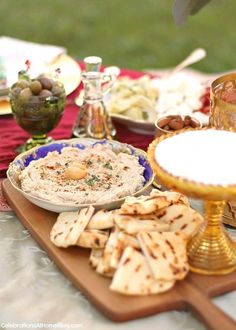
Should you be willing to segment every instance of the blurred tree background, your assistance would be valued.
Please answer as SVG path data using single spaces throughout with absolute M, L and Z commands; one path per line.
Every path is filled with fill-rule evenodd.
M 137 69 L 170 67 L 175 65 L 191 52 L 195 47 L 202 47 L 206 49 L 208 54 L 207 58 L 194 67 L 207 72 L 218 72 L 236 68 L 236 61 L 233 53 L 236 48 L 235 25 L 236 0 L 215 0 L 201 10 L 197 15 L 189 17 L 187 24 L 182 27 L 176 26 L 172 14 L 172 8 L 174 0 L 42 0 L 0 0 L 0 24 L 1 34 L 35 42 L 59 45 L 66 47 L 70 55 L 78 59 L 91 55 L 101 56 L 107 65 L 115 65 Z

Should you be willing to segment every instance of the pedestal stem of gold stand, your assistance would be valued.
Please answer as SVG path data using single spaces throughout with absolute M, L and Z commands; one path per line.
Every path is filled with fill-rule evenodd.
M 209 231 L 213 234 L 218 234 L 218 232 L 222 230 L 221 225 L 221 218 L 223 213 L 223 209 L 225 205 L 225 201 L 205 201 L 204 207 L 205 211 L 205 218 L 207 225 L 205 229 L 205 232 L 209 232 Z
M 199 231 L 188 244 L 188 253 L 190 266 L 192 271 L 204 274 L 212 275 L 213 274 L 224 274 L 233 271 L 236 267 L 236 257 L 232 241 L 224 229 L 221 223 L 221 218 L 225 201 L 205 201 L 205 224 L 201 227 Z

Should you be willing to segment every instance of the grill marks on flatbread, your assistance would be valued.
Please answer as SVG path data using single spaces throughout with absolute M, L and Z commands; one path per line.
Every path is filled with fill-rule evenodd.
M 168 290 L 174 285 L 175 281 L 155 281 L 150 271 L 149 267 L 143 254 L 139 252 L 133 248 L 129 246 L 125 250 L 122 256 L 118 269 L 115 273 L 111 284 L 110 289 L 117 292 L 128 295 L 140 295 L 155 294 L 163 292 Z
M 120 211 L 121 214 L 128 214 L 132 215 L 141 214 L 149 214 L 169 205 L 171 205 L 170 204 L 165 196 L 141 196 L 136 198 L 134 197 L 127 197 L 123 205 L 121 206 Z
M 50 234 L 50 239 L 56 246 L 61 247 L 68 247 L 73 245 L 77 245 L 77 242 L 81 234 L 85 229 L 92 216 L 94 212 L 94 208 L 91 206 L 88 208 L 84 208 L 77 212 L 64 212 L 59 215 L 55 224 L 54 225 Z
M 118 232 L 116 243 L 114 246 L 114 247 L 110 260 L 110 266 L 115 269 L 118 267 L 120 259 L 126 247 L 130 246 L 131 247 L 137 250 L 141 251 L 141 249 L 138 241 L 137 238 L 126 233 L 122 232 Z
M 104 248 L 108 239 L 108 232 L 103 231 L 94 229 L 95 230 L 86 230 L 80 234 L 80 235 L 76 243 L 78 246 L 86 248 L 93 248 L 97 249 L 100 248 Z
M 97 267 L 100 260 L 102 258 L 104 249 L 100 248 L 102 249 L 92 249 L 90 255 L 89 260 L 89 264 L 90 264 L 92 268 L 96 268 Z
M 110 289 L 117 292 L 130 295 L 143 295 L 163 292 L 168 290 L 174 285 L 175 281 L 183 279 L 186 275 L 189 269 L 186 250 L 186 243 L 198 230 L 203 220 L 202 216 L 190 207 L 187 197 L 176 192 L 164 192 L 152 191 L 150 196 L 127 197 L 124 203 L 119 210 L 110 211 L 104 210 L 95 211 L 93 207 L 85 208 L 77 212 L 64 212 L 60 214 L 52 229 L 50 236 L 53 243 L 59 247 L 67 247 L 73 245 L 92 249 L 89 260 L 90 265 L 100 274 L 109 277 L 113 277 Z
M 108 277 L 112 277 L 114 273 L 115 269 L 114 268 L 110 266 L 110 262 L 112 254 L 113 251 L 117 241 L 118 233 L 117 231 L 111 233 L 108 240 L 103 252 L 103 256 L 100 259 L 97 266 L 96 271 L 101 274 Z
M 100 230 L 112 228 L 115 225 L 113 220 L 115 211 L 99 210 L 94 214 L 95 209 L 91 206 L 88 208 L 84 208 L 77 212 L 64 212 L 60 213 L 58 217 L 56 222 L 53 227 L 50 236 L 51 240 L 56 246 L 61 247 L 67 247 L 72 245 L 76 245 L 87 248 L 100 248 L 104 247 L 108 238 L 108 234 Z
M 189 206 L 189 203 L 187 197 L 179 193 L 175 192 L 160 192 L 153 190 L 149 196 L 131 197 L 127 197 L 123 205 L 121 206 L 120 211 L 121 214 L 125 214 L 134 215 L 138 214 L 140 215 L 153 213 L 174 203 L 180 203 Z
M 184 195 L 180 193 L 172 191 L 168 191 L 162 192 L 156 190 L 152 190 L 150 194 L 150 196 L 154 197 L 155 196 L 165 196 L 170 204 L 183 204 L 187 206 L 189 206 L 190 205 L 187 196 Z
M 113 221 L 115 211 L 110 211 L 103 209 L 98 211 L 97 211 L 90 220 L 87 226 L 87 229 L 108 229 L 113 227 L 114 225 L 114 219 Z
M 184 233 L 188 239 L 189 239 L 195 235 L 203 221 L 203 218 L 198 212 L 191 208 L 185 205 L 181 204 L 173 204 L 168 207 L 161 210 L 157 213 L 157 217 L 159 218 L 159 221 L 169 224 L 169 231 L 178 232 Z
M 168 232 L 164 233 L 154 232 L 142 232 L 137 236 L 141 246 L 143 252 L 147 259 L 148 264 L 155 279 L 158 280 L 180 280 L 184 278 L 188 272 L 189 268 L 187 259 L 186 244 L 187 242 L 184 236 L 179 233 Z
M 140 222 L 139 218 L 134 217 L 127 215 L 116 215 L 115 219 L 115 223 L 120 230 L 132 235 L 136 235 L 141 231 L 165 231 L 169 230 L 169 226 L 167 223 L 163 223 L 151 220 L 143 220 L 143 218 Z

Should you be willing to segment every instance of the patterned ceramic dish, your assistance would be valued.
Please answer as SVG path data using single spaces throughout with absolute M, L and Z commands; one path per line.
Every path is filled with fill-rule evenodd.
M 7 172 L 7 176 L 14 188 L 23 194 L 25 198 L 34 204 L 45 209 L 55 212 L 72 211 L 78 210 L 80 208 L 92 205 L 98 209 L 104 208 L 109 209 L 113 209 L 119 207 L 125 199 L 121 198 L 108 203 L 86 204 L 80 204 L 56 203 L 48 200 L 33 196 L 32 194 L 24 192 L 21 188 L 19 177 L 19 175 L 23 169 L 29 165 L 31 161 L 40 159 L 45 157 L 49 152 L 56 151 L 60 153 L 63 148 L 69 146 L 75 147 L 80 149 L 84 149 L 98 143 L 109 146 L 116 153 L 123 152 L 128 154 L 137 156 L 139 160 L 139 164 L 144 167 L 144 171 L 143 175 L 145 180 L 143 188 L 134 193 L 135 196 L 143 194 L 149 189 L 152 183 L 154 175 L 150 165 L 147 160 L 147 157 L 145 152 L 130 145 L 121 143 L 116 141 L 100 140 L 100 141 L 92 139 L 83 138 L 64 140 L 56 141 L 47 145 L 34 148 L 16 157 L 14 161 L 10 164 Z

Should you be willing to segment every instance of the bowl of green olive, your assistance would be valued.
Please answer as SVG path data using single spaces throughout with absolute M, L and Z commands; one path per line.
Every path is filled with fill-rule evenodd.
M 33 147 L 47 143 L 53 140 L 46 134 L 57 126 L 63 114 L 66 100 L 65 90 L 62 83 L 57 80 L 54 80 L 45 76 L 41 76 L 31 80 L 27 74 L 20 71 L 18 81 L 11 86 L 9 95 L 12 112 L 16 121 L 20 127 L 33 136 L 31 137 L 21 149 L 21 151 L 29 150 Z

